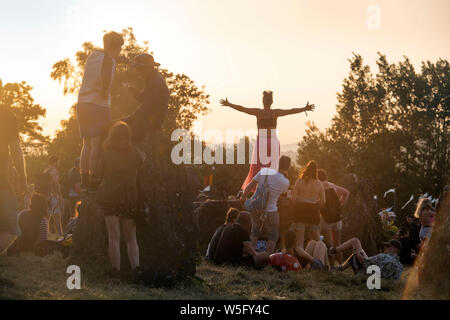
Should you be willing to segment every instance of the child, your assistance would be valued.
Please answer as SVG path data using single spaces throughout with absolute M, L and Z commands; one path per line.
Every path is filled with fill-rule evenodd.
M 103 145 L 103 151 L 99 163 L 99 176 L 103 178 L 97 193 L 97 200 L 102 208 L 105 218 L 108 235 L 109 251 L 109 255 L 114 271 L 114 276 L 120 275 L 120 226 L 122 225 L 124 237 L 127 247 L 129 261 L 132 269 L 136 272 L 139 265 L 139 251 L 136 236 L 136 228 L 135 219 L 137 210 L 138 190 L 138 173 L 140 169 L 142 161 L 138 152 L 131 144 L 131 131 L 128 125 L 122 121 L 118 121 L 111 128 Z
M 88 58 L 86 64 L 81 86 L 78 97 L 77 112 L 77 117 L 83 144 L 80 159 L 81 187 L 85 193 L 88 188 L 91 193 L 95 193 L 99 180 L 96 174 L 101 148 L 101 142 L 109 127 L 111 122 L 111 87 L 113 80 L 117 61 L 124 41 L 121 35 L 115 32 L 108 32 L 103 36 L 104 47 L 103 51 L 95 50 Z
M 419 200 L 414 216 L 420 220 L 421 224 L 421 228 L 419 233 L 419 237 L 422 242 L 431 237 L 432 228 L 435 214 L 435 210 L 430 200 L 426 198 L 423 198 Z

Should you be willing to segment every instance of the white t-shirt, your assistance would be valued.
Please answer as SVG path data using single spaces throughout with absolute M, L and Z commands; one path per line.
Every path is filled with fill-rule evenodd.
M 115 72 L 116 62 L 112 57 L 111 82 L 107 84 L 109 89 L 106 97 L 102 95 L 103 81 L 102 73 L 103 63 L 105 56 L 104 52 L 96 50 L 87 59 L 81 86 L 78 97 L 78 103 L 89 103 L 110 108 L 111 106 L 111 96 L 110 91 Z
M 268 197 L 266 209 L 267 212 L 273 212 L 278 211 L 277 204 L 280 195 L 288 191 L 289 185 L 289 180 L 282 174 L 277 171 L 270 168 L 262 168 L 255 176 L 253 179 L 260 184 L 264 184 L 265 179 L 267 175 L 267 182 L 269 195 Z

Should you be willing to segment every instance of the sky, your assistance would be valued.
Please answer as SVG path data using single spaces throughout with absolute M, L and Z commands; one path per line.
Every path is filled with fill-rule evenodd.
M 448 36 L 450 29 L 450 0 L 328 0 L 214 0 L 167 0 L 163 1 L 145 0 L 42 0 L 38 1 L 0 0 L 0 79 L 4 82 L 27 81 L 33 88 L 32 95 L 37 103 L 47 109 L 47 116 L 43 123 L 45 134 L 53 135 L 61 120 L 69 117 L 69 108 L 77 99 L 73 96 L 62 96 L 62 85 L 50 79 L 51 68 L 54 63 L 67 57 L 72 58 L 83 42 L 91 41 L 100 47 L 104 30 L 120 30 L 133 26 L 138 41 L 148 41 L 156 60 L 172 72 L 186 74 L 210 95 L 210 113 L 198 119 L 203 129 L 251 129 L 256 127 L 256 118 L 221 106 L 219 100 L 226 97 L 233 103 L 249 107 L 262 107 L 262 92 L 269 89 L 274 92 L 274 108 L 303 107 L 307 101 L 316 105 L 316 111 L 294 115 L 277 120 L 281 144 L 296 143 L 302 138 L 308 120 L 317 124 L 320 129 L 328 127 L 335 112 L 336 97 L 349 70 L 348 60 L 355 51 L 375 70 L 377 51 L 386 54 L 389 62 L 399 62 L 406 54 L 418 69 L 423 60 L 435 61 L 439 58 L 450 60 L 450 47 Z

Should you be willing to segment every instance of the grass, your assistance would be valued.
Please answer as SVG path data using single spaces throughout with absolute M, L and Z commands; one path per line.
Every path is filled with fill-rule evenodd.
M 173 288 L 153 288 L 127 283 L 118 283 L 103 275 L 93 280 L 87 281 L 82 279 L 82 288 L 78 290 L 69 290 L 66 286 L 67 277 L 66 270 L 66 262 L 58 252 L 43 258 L 27 253 L 11 257 L 4 256 L 0 257 L 0 299 L 186 299 L 190 300 L 203 299 L 291 299 L 401 299 L 407 276 L 410 270 L 405 271 L 400 281 L 392 281 L 382 280 L 382 290 L 368 290 L 364 280 L 348 270 L 344 272 L 306 271 L 298 273 L 288 272 L 279 272 L 269 267 L 260 271 L 256 271 L 244 268 L 234 268 L 226 266 L 216 266 L 203 261 L 197 270 L 197 277 L 191 281 L 180 283 Z M 421 291 L 422 296 L 412 295 L 413 298 L 429 298 Z

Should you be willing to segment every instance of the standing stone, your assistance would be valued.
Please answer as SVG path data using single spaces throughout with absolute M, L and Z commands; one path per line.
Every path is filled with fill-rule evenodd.
M 144 158 L 143 170 L 140 177 L 142 194 L 145 201 L 136 219 L 137 229 L 137 237 L 140 254 L 140 265 L 147 269 L 143 276 L 143 280 L 150 285 L 167 285 L 194 276 L 196 271 L 197 245 L 198 233 L 193 214 L 193 203 L 197 190 L 197 186 L 192 180 L 192 176 L 183 165 L 175 165 L 171 160 L 170 154 L 173 143 L 166 136 L 156 133 L 147 137 L 145 141 L 138 146 Z M 73 236 L 73 244 L 71 250 L 70 263 L 79 265 L 84 270 L 97 274 L 110 268 L 107 249 L 107 237 L 103 215 L 98 205 L 93 198 L 86 198 L 79 209 L 79 220 Z M 122 244 L 121 249 L 122 263 L 121 269 L 129 269 L 126 248 Z
M 450 196 L 448 193 L 445 199 L 439 199 L 441 203 L 435 219 L 431 236 L 428 242 L 423 248 L 418 260 L 415 265 L 418 266 L 418 272 L 419 286 L 427 286 L 432 288 L 436 297 L 443 297 L 450 298 Z
M 342 210 L 343 220 L 343 227 L 341 237 L 342 242 L 354 237 L 359 238 L 366 253 L 370 256 L 378 253 L 378 247 L 385 239 L 381 238 L 383 234 L 381 221 L 377 213 L 376 203 L 374 199 L 375 189 L 372 183 L 367 179 L 361 178 L 354 174 L 348 174 L 341 179 L 337 184 L 350 191 L 350 197 L 347 203 Z

